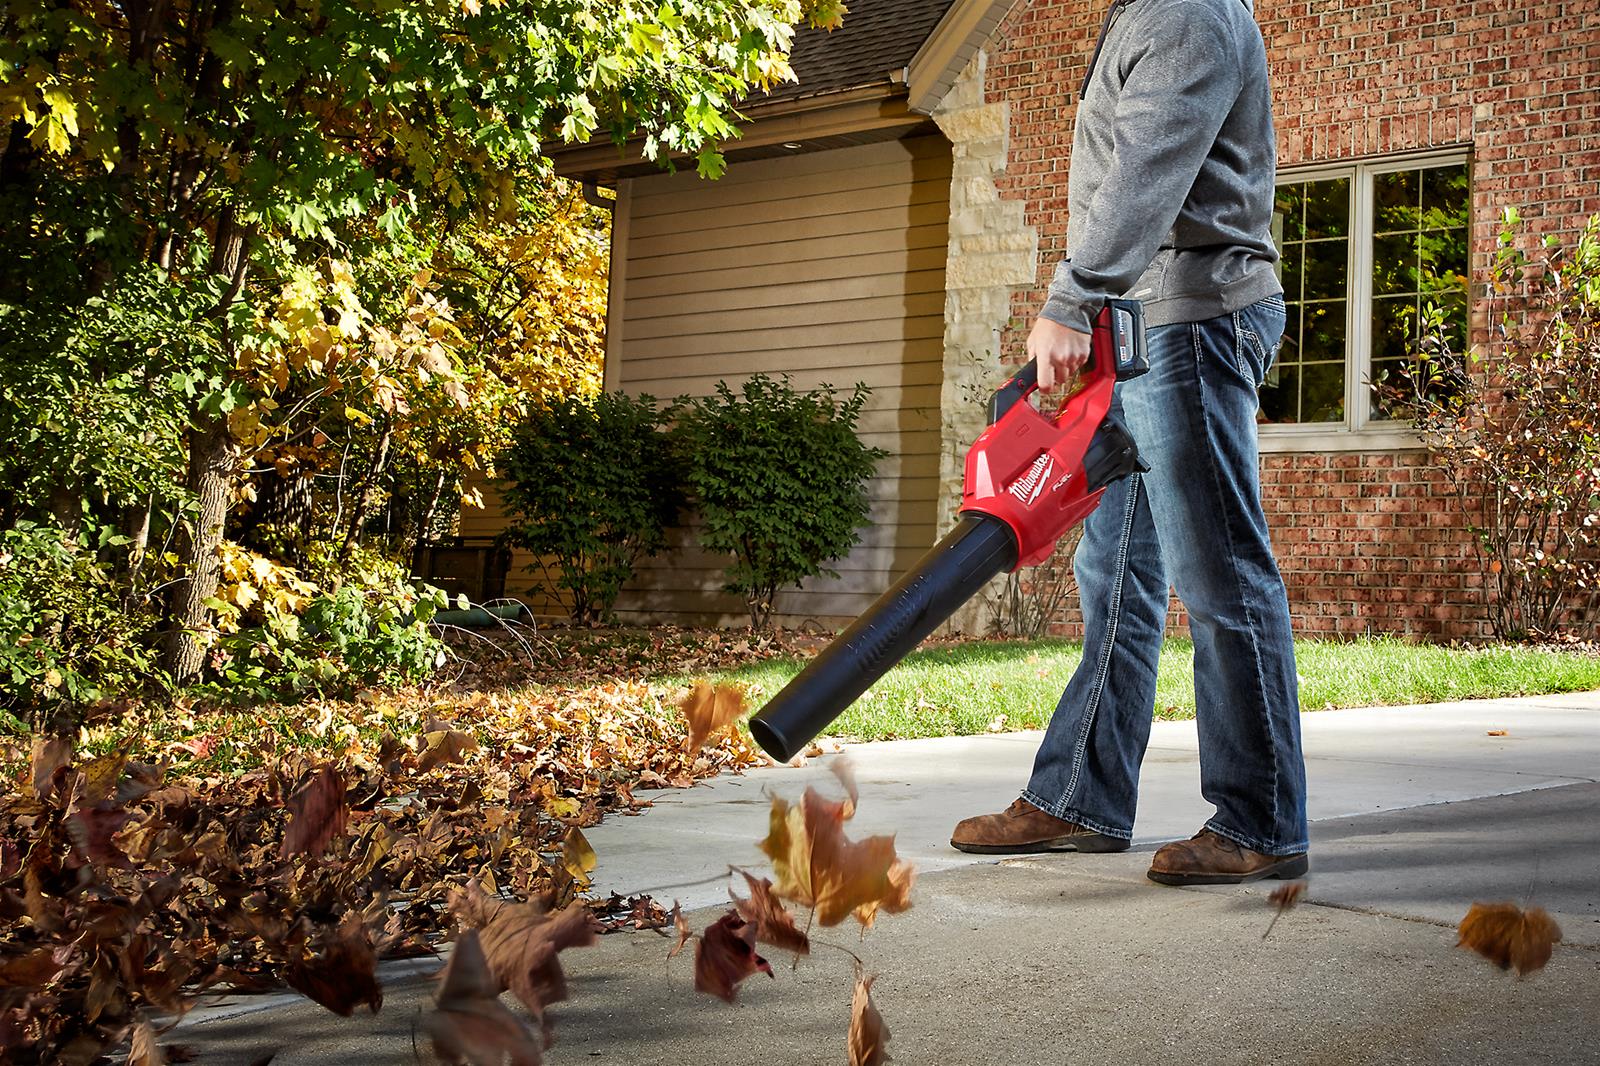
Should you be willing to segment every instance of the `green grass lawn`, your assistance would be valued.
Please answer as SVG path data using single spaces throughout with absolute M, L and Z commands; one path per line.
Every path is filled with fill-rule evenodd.
M 863 696 L 830 731 L 833 736 L 861 740 L 973 734 L 993 730 L 1043 727 L 1081 656 L 1080 643 L 1048 639 L 1034 642 L 972 642 L 925 649 L 910 656 Z M 1448 648 L 1379 638 L 1349 642 L 1298 641 L 1296 647 L 1304 709 L 1387 705 L 1600 689 L 1600 656 L 1516 647 Z M 1187 719 L 1195 714 L 1192 643 L 1184 639 L 1168 639 L 1160 660 L 1156 712 L 1159 718 Z M 745 682 L 757 707 L 797 673 L 802 663 L 791 658 L 752 664 L 718 674 L 717 679 Z

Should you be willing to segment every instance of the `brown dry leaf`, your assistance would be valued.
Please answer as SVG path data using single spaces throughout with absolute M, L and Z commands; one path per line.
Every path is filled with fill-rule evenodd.
M 375 1015 L 382 1005 L 382 991 L 376 977 L 376 953 L 368 931 L 358 919 L 350 918 L 341 925 L 319 955 L 294 960 L 285 970 L 284 979 L 290 986 L 336 1014 L 349 1017 L 359 1005 L 366 1004 Z
M 824 926 L 836 925 L 854 912 L 863 925 L 869 925 L 879 910 L 897 914 L 910 906 L 909 892 L 915 873 L 896 857 L 893 836 L 874 836 L 853 843 L 843 833 L 843 823 L 849 812 L 848 804 L 828 801 L 808 787 L 799 806 L 792 807 L 779 797 L 774 797 L 768 837 L 759 844 L 772 861 L 776 878 L 775 891 L 782 897 L 815 909 L 815 919 Z
M 531 1013 L 540 1018 L 546 1005 L 567 999 L 568 990 L 557 953 L 568 948 L 592 946 L 596 941 L 595 929 L 587 908 L 577 902 L 551 914 L 539 903 L 503 905 L 477 934 L 491 971 L 503 989 L 510 989 Z
M 35 795 L 42 800 L 47 799 L 54 788 L 56 772 L 70 764 L 72 757 L 73 745 L 70 737 L 47 737 L 35 735 L 32 740 L 30 767 L 30 777 Z
M 679 940 L 669 952 L 668 959 L 673 958 L 680 954 L 687 943 L 693 936 L 692 930 L 682 913 L 680 904 L 675 900 L 671 918 Z
M 127 1061 L 127 1066 L 165 1066 L 166 1058 L 157 1041 L 156 1032 L 149 1022 L 141 1020 L 134 1028 L 129 1055 Z
M 1561 929 L 1542 907 L 1530 907 L 1525 911 L 1513 903 L 1488 904 L 1475 902 L 1458 927 L 1458 945 L 1472 949 L 1503 969 L 1514 969 L 1520 977 L 1541 969 L 1548 963 L 1556 943 L 1561 940 Z
M 870 991 L 875 977 L 858 976 L 853 996 L 851 1024 L 848 1035 L 849 1066 L 879 1066 L 891 1059 L 885 1048 L 891 1034 L 872 1001 Z
M 425 772 L 441 765 L 463 762 L 466 754 L 480 750 L 478 741 L 471 733 L 453 729 L 436 729 L 423 734 L 420 744 L 421 750 L 418 762 L 418 771 Z
M 739 719 L 746 712 L 744 694 L 740 688 L 730 685 L 713 685 L 705 681 L 697 681 L 679 707 L 689 726 L 688 751 L 695 752 L 700 750 L 711 736 Z
M 828 769 L 838 780 L 846 792 L 849 800 L 843 816 L 847 820 L 852 817 L 858 804 L 859 794 L 853 763 L 847 755 L 841 755 L 829 761 Z
M 128 858 L 114 843 L 113 838 L 132 817 L 126 810 L 106 804 L 97 804 L 89 807 L 81 807 L 73 812 L 65 822 L 68 834 L 80 852 L 92 862 L 126 869 L 133 868 Z
M 910 864 L 902 860 L 896 860 L 889 869 L 887 876 L 888 892 L 881 898 L 864 903 L 857 907 L 854 914 L 863 927 L 863 934 L 873 926 L 879 910 L 892 914 L 901 913 L 911 907 L 910 894 L 915 878 L 915 870 Z
M 713 995 L 730 1003 L 735 1001 L 738 983 L 757 972 L 764 972 L 775 978 L 770 964 L 754 950 L 756 927 L 741 919 L 737 911 L 730 911 L 704 930 L 696 946 L 695 961 L 695 986 L 698 991 Z
M 332 839 L 344 833 L 348 814 L 343 776 L 333 765 L 327 764 L 320 769 L 289 797 L 287 803 L 292 815 L 282 845 L 281 856 L 286 859 L 302 853 L 320 856 Z
M 1492 730 L 1488 730 L 1486 735 L 1493 737 L 1503 737 L 1508 735 L 1508 731 L 1504 729 L 1496 729 Z
M 772 882 L 765 878 L 757 879 L 747 872 L 740 871 L 746 879 L 751 893 L 750 898 L 743 899 L 731 893 L 736 910 L 743 919 L 757 928 L 756 940 L 801 955 L 809 955 L 809 937 L 796 926 L 793 916 L 772 891 Z
M 1268 899 L 1277 909 L 1261 939 L 1266 939 L 1282 914 L 1296 905 L 1307 891 L 1308 882 L 1302 879 L 1288 882 L 1277 887 L 1269 894 Z
M 436 1053 L 443 1062 L 468 1066 L 501 1066 L 509 1060 L 510 1066 L 541 1066 L 544 1041 L 501 1003 L 498 997 L 501 987 L 491 974 L 476 931 L 468 931 L 459 938 L 442 973 L 435 1011 L 424 1021 Z
M 563 865 L 574 880 L 584 885 L 588 884 L 590 873 L 594 870 L 597 863 L 597 856 L 581 830 L 574 826 L 568 830 L 563 840 L 562 859 Z
M 116 790 L 129 756 L 125 750 L 114 754 L 97 757 L 81 766 L 83 796 L 91 805 L 108 801 Z

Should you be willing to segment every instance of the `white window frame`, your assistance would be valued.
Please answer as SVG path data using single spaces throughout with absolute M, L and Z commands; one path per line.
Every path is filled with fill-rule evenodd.
M 1419 168 L 1465 164 L 1469 166 L 1469 206 L 1468 243 L 1471 247 L 1471 147 L 1462 147 L 1291 168 L 1279 172 L 1274 185 L 1345 178 L 1350 178 L 1350 229 L 1348 247 L 1346 298 L 1346 328 L 1345 419 L 1343 423 L 1264 424 L 1257 427 L 1260 453 L 1415 450 L 1423 443 L 1408 421 L 1372 421 L 1370 405 L 1374 176 Z

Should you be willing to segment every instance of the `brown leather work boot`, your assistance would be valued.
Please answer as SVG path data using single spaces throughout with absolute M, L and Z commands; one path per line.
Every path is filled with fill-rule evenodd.
M 1014 854 L 1064 850 L 1090 853 L 1119 852 L 1129 848 L 1129 841 L 1101 834 L 1072 822 L 1057 818 L 1018 798 L 1004 812 L 965 819 L 956 826 L 951 839 L 951 846 L 964 852 L 984 854 Z
M 1266 878 L 1293 879 L 1305 876 L 1309 868 L 1307 853 L 1273 856 L 1252 851 L 1208 829 L 1204 829 L 1191 839 L 1167 844 L 1156 852 L 1147 876 L 1158 883 L 1181 886 L 1196 885 L 1238 884 Z

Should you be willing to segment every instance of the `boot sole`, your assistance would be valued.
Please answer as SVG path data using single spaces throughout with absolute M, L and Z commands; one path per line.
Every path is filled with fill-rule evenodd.
M 1310 869 L 1308 855 L 1288 856 L 1279 862 L 1247 874 L 1218 874 L 1196 873 L 1192 874 L 1160 872 L 1153 869 L 1147 872 L 1147 878 L 1161 884 L 1173 886 L 1222 885 L 1247 883 L 1270 878 L 1289 880 L 1305 877 Z
M 963 852 L 977 854 L 1028 854 L 1063 851 L 1085 853 L 1113 853 L 1125 851 L 1132 845 L 1130 841 L 1098 834 L 1081 834 L 1024 844 L 973 844 L 950 841 L 952 847 Z

